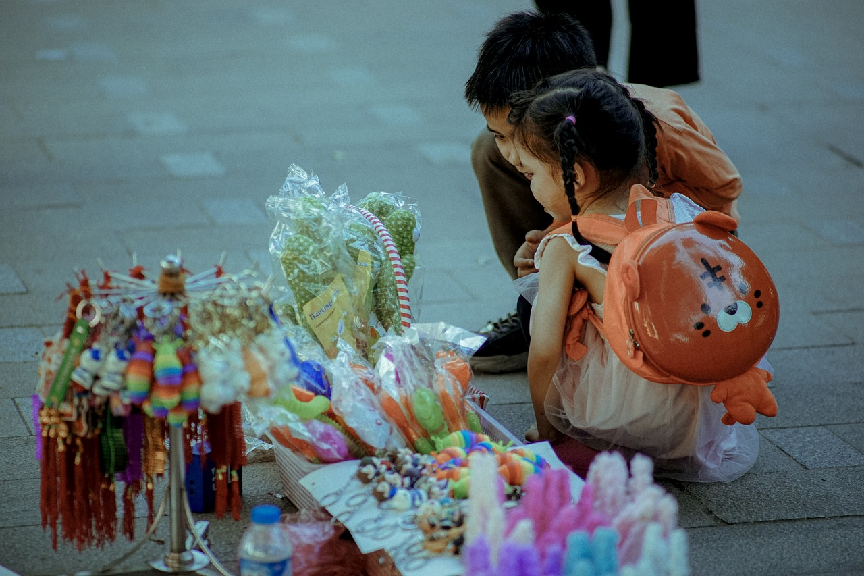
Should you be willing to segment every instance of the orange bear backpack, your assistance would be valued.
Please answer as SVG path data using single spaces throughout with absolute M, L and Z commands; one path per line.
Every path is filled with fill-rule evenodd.
M 731 233 L 738 225 L 733 218 L 716 211 L 702 211 L 690 222 L 676 224 L 671 201 L 653 195 L 640 184 L 631 188 L 630 202 L 624 221 L 612 219 L 590 222 L 579 216 L 580 233 L 591 242 L 616 245 L 608 265 L 602 319 L 592 313 L 588 315 L 623 364 L 646 380 L 664 384 L 714 385 L 710 399 L 725 406 L 724 424 L 753 423 L 757 412 L 767 416 L 777 415 L 777 404 L 767 385 L 771 378 L 770 372 L 757 367 L 775 337 L 779 320 L 779 303 L 776 288 L 764 264 L 745 243 Z

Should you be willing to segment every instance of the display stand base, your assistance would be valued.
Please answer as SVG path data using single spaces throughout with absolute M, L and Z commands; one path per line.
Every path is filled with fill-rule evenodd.
M 167 553 L 163 559 L 151 562 L 150 566 L 159 571 L 172 573 L 197 571 L 207 566 L 210 562 L 205 554 L 195 550 L 189 550 L 178 553 L 171 552 Z

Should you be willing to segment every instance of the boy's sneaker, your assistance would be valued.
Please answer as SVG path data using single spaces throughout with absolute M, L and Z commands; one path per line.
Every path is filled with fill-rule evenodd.
M 470 364 L 473 370 L 478 373 L 495 374 L 523 371 L 527 369 L 528 345 L 523 334 L 517 313 L 515 311 L 504 318 L 491 322 L 476 332 L 487 337 L 486 341 L 474 354 L 470 359 Z

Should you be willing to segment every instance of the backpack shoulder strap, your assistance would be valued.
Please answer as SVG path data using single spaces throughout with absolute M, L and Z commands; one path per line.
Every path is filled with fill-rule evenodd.
M 666 198 L 655 196 L 642 185 L 636 184 L 631 187 L 629 205 L 624 221 L 627 231 L 631 232 L 642 227 L 658 224 L 666 224 L 670 225 L 675 223 L 674 209 L 670 201 Z
M 583 237 L 590 242 L 603 245 L 616 246 L 626 235 L 628 231 L 623 220 L 604 214 L 586 214 L 575 218 L 578 224 L 579 230 Z M 572 222 L 550 231 L 551 234 L 572 234 Z
M 631 187 L 628 207 L 624 220 L 606 214 L 592 213 L 575 217 L 579 227 L 580 232 L 585 239 L 592 243 L 610 246 L 617 246 L 627 234 L 640 228 L 656 224 L 675 224 L 674 210 L 670 201 L 662 197 L 655 196 L 642 185 L 636 184 Z M 552 230 L 552 234 L 572 234 L 572 222 Z

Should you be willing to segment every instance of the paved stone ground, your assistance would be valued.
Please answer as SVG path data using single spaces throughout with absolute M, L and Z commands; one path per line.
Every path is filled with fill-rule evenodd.
M 58 574 L 98 568 L 130 547 L 124 542 L 79 554 L 67 545 L 55 554 L 39 524 L 39 491 L 29 404 L 41 339 L 57 331 L 64 305 L 56 299 L 75 268 L 125 268 L 135 252 L 140 262 L 154 268 L 165 254 L 181 248 L 191 270 L 206 268 L 227 250 L 229 271 L 260 262 L 266 270 L 270 226 L 263 201 L 278 189 L 290 162 L 315 172 L 329 191 L 345 181 L 355 199 L 373 190 L 402 191 L 419 201 L 423 214 L 421 251 L 426 271 L 420 318 L 473 328 L 512 309 L 514 293 L 493 255 L 468 158 L 469 144 L 484 123 L 463 104 L 461 93 L 483 34 L 503 13 L 531 6 L 527 0 L 360 1 L 347 3 L 205 0 L 193 2 L 82 0 L 6 0 L 0 18 L 0 448 L 0 564 L 20 574 Z M 666 484 L 680 502 L 680 523 L 689 530 L 693 574 L 864 574 L 864 396 L 861 389 L 864 370 L 864 214 L 859 205 L 864 186 L 864 42 L 860 33 L 864 5 L 856 0 L 763 0 L 716 0 L 699 2 L 702 83 L 679 90 L 706 121 L 745 177 L 742 234 L 773 272 L 783 307 L 781 326 L 770 357 L 778 373 L 773 389 L 781 407 L 778 418 L 758 420 L 763 446 L 757 466 L 744 477 L 729 485 Z M 477 378 L 493 397 L 492 413 L 518 435 L 531 423 L 524 374 Z M 275 464 L 263 461 L 245 469 L 245 503 L 281 502 L 272 494 L 281 490 Z M 210 527 L 214 551 L 233 571 L 236 542 L 246 523 L 222 520 Z M 166 546 L 150 542 L 123 567 L 131 572 L 162 556 Z M 623 69 L 620 43 L 612 58 Z M 626 40 L 626 30 L 618 26 L 615 39 Z

